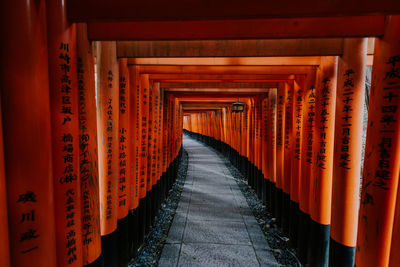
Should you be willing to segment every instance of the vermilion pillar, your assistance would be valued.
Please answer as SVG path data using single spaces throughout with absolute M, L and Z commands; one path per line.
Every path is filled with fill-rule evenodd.
M 400 248 L 400 239 L 398 238 L 400 234 L 400 200 L 399 193 L 400 191 L 398 190 L 395 215 L 393 226 L 393 231 L 391 245 L 390 255 L 389 266 L 391 267 L 395 267 L 400 265 L 400 255 L 398 252 Z
M 3 129 L 1 121 L 2 121 L 1 116 L 1 109 L 0 112 L 0 236 L 3 238 L 0 241 L 0 265 L 6 267 L 10 267 L 10 259 L 9 236 L 8 219 L 7 206 L 7 199 L 6 186 L 5 171 L 4 158 L 3 135 Z
M 158 125 L 159 123 L 158 132 L 158 156 L 157 154 L 158 160 L 158 173 L 159 181 L 158 181 L 160 189 L 159 190 L 160 198 L 162 202 L 164 199 L 164 195 L 165 189 L 164 191 L 165 172 L 163 164 L 163 156 L 164 138 L 163 140 L 164 134 L 164 93 L 160 90 L 158 91 L 159 95 L 159 105 L 158 114 L 159 118 Z M 191 117 L 192 124 L 191 124 L 193 128 L 193 117 Z M 161 208 L 161 202 L 157 205 Z
M 161 156 L 161 145 L 162 145 L 161 141 L 162 125 L 161 104 L 160 87 L 160 83 L 156 82 L 153 89 L 154 93 L 154 102 L 156 117 L 155 116 L 154 133 L 154 140 L 155 138 L 154 147 L 154 151 L 153 155 L 155 162 L 153 166 L 154 180 L 153 182 L 156 189 L 155 194 L 155 201 L 156 199 L 155 206 L 156 210 L 160 210 L 162 201 L 161 196 L 161 185 L 160 178 L 162 174 L 161 169 L 161 162 L 160 164 Z
M 149 212 L 148 215 L 148 227 L 150 227 L 153 223 L 155 213 L 154 206 L 154 199 L 155 199 L 153 183 L 153 164 L 154 160 L 153 158 L 154 146 L 153 148 L 154 142 L 154 102 L 154 98 L 153 83 L 149 82 L 148 91 L 148 112 L 147 127 L 148 131 L 147 136 L 147 175 L 146 188 L 148 196 L 148 204 L 149 204 L 147 208 Z
M 269 189 L 271 185 L 270 180 L 268 173 L 268 168 L 269 158 L 267 158 L 268 150 L 268 143 L 269 133 L 268 131 L 270 122 L 269 121 L 270 118 L 269 113 L 269 91 L 266 96 L 262 101 L 262 117 L 261 130 L 262 134 L 261 145 L 262 143 L 261 156 L 262 160 L 261 163 L 261 167 L 263 175 L 262 188 L 262 200 L 264 205 L 268 202 L 266 198 L 270 196 L 270 191 Z M 268 205 L 269 209 L 271 206 L 271 202 Z
M 145 232 L 149 230 L 149 224 L 150 226 L 149 217 L 149 211 L 150 205 L 148 202 L 149 197 L 147 187 L 148 182 L 147 178 L 147 174 L 148 138 L 148 129 L 149 97 L 149 76 L 146 74 L 140 74 L 140 108 L 141 112 L 140 125 L 141 125 L 140 142 L 141 147 L 140 152 L 140 202 L 139 204 L 143 213 L 141 216 L 142 227 L 144 227 Z
M 82 266 L 81 197 L 80 193 L 79 142 L 78 99 L 77 68 L 76 39 L 76 24 L 69 24 L 67 20 L 65 3 L 61 0 L 49 0 L 47 4 L 49 66 L 52 138 L 54 194 L 56 232 L 57 266 Z
M 313 139 L 313 170 L 311 186 L 311 198 L 310 202 L 311 206 L 310 244 L 308 256 L 309 263 L 313 266 L 328 266 L 329 252 L 329 239 L 331 206 L 332 175 L 333 161 L 334 135 L 335 111 L 337 62 L 337 57 L 322 57 L 320 66 L 321 70 L 321 82 L 316 89 L 315 125 Z
M 118 185 L 118 251 L 119 255 L 118 260 L 120 266 L 127 265 L 130 259 L 129 252 L 129 227 L 130 229 L 128 218 L 131 184 L 130 182 L 131 178 L 131 170 L 130 162 L 131 152 L 129 140 L 131 128 L 130 111 L 130 82 L 129 69 L 127 63 L 127 58 L 123 59 L 119 59 L 119 145 L 118 162 L 119 160 Z
M 332 209 L 332 213 L 330 249 L 330 266 L 354 266 L 355 249 L 357 237 L 360 180 L 361 150 L 362 152 L 363 111 L 365 84 L 365 75 L 367 44 L 367 39 L 345 39 L 344 44 L 344 52 L 339 61 L 336 108 L 335 131 L 335 142 L 333 168 Z
M 168 95 L 164 95 L 163 104 L 162 102 L 163 108 L 163 140 L 163 147 L 162 154 L 163 170 L 164 176 L 163 183 L 162 188 L 163 186 L 163 198 L 167 197 L 166 196 L 167 189 L 168 171 L 168 162 L 167 164 L 168 155 L 167 151 L 168 147 L 168 126 L 169 120 L 168 107 L 169 97 Z M 199 122 L 197 114 L 194 117 L 194 124 L 195 128 L 194 129 L 197 134 L 199 131 Z
M 292 133 L 291 139 L 292 145 L 292 155 L 290 197 L 290 239 L 293 247 L 296 247 L 297 245 L 299 218 L 299 209 L 300 187 L 301 165 L 301 152 L 302 138 L 303 116 L 303 100 L 305 80 L 305 75 L 296 75 L 296 78 L 294 82 L 293 96 L 292 127 L 293 128 Z
M 267 151 L 266 155 L 267 163 L 266 167 L 267 169 L 267 176 L 270 182 L 270 186 L 269 201 L 273 215 L 276 216 L 276 172 L 276 109 L 277 93 L 276 89 L 269 90 L 268 105 L 268 118 L 266 127 L 267 143 Z
M 256 111 L 257 109 L 256 118 L 256 150 L 255 148 L 256 156 L 256 170 L 257 184 L 256 186 L 257 192 L 259 199 L 262 199 L 262 191 L 263 185 L 264 176 L 262 172 L 262 118 L 262 97 L 260 96 L 256 98 Z M 237 126 L 238 132 L 239 130 L 239 126 Z M 239 113 L 238 116 L 236 117 L 239 117 Z M 239 138 L 238 141 L 239 143 Z
M 87 38 L 87 28 L 86 24 L 80 23 L 76 25 L 77 31 L 77 69 L 79 101 L 78 100 L 79 118 L 79 141 L 80 163 L 81 193 L 82 217 L 82 257 L 83 265 L 97 266 L 101 266 L 102 262 L 100 257 L 101 251 L 100 212 L 99 185 L 98 155 L 97 142 L 96 100 L 95 95 L 94 67 L 92 45 Z
M 130 141 L 131 139 L 131 163 L 133 167 L 131 172 L 132 180 L 132 185 L 131 189 L 132 197 L 130 203 L 130 232 L 131 246 L 130 253 L 131 257 L 135 256 L 138 247 L 143 240 L 144 235 L 140 235 L 139 212 L 140 174 L 140 153 L 141 147 L 140 140 L 141 126 L 140 121 L 141 117 L 140 102 L 140 89 L 139 70 L 137 66 L 129 66 L 130 74 L 130 114 L 131 128 L 132 126 Z
M 117 266 L 118 262 L 117 239 L 118 194 L 119 158 L 119 151 L 118 147 L 119 143 L 119 122 L 118 124 L 119 110 L 118 100 L 119 92 L 119 83 L 118 64 L 116 56 L 116 42 L 96 42 L 97 50 L 97 117 L 98 139 L 99 167 L 100 195 L 100 202 L 101 206 L 100 213 L 101 222 L 102 248 L 105 266 Z
M 301 167 L 299 199 L 299 223 L 297 252 L 298 258 L 303 264 L 307 264 L 307 251 L 308 247 L 310 220 L 311 220 L 310 213 L 310 203 L 312 167 L 313 153 L 313 137 L 315 122 L 315 112 L 316 74 L 316 68 L 313 68 L 307 75 L 305 82 L 303 100 L 303 117 L 301 153 Z
M 387 19 L 384 37 L 380 39 L 376 39 L 368 117 L 367 136 L 365 148 L 362 189 L 356 254 L 356 266 L 370 266 L 379 267 L 388 265 L 392 234 L 392 230 L 398 183 L 400 163 L 400 91 L 400 38 L 399 34 L 400 28 L 400 16 L 392 16 Z
M 250 145 L 249 154 L 250 167 L 249 170 L 249 182 L 250 186 L 254 189 L 255 179 L 255 168 L 254 164 L 255 144 L 255 104 L 254 98 L 253 97 L 250 101 L 250 108 L 249 121 L 250 119 L 249 126 L 249 147 Z M 229 116 L 231 117 L 231 110 L 228 109 L 230 112 Z
M 11 262 L 13 266 L 57 266 L 55 235 L 51 139 L 50 110 L 47 39 L 46 34 L 46 1 L 1 1 L 0 14 L 0 22 L 1 33 L 5 37 L 0 48 L 0 58 L 1 62 L 0 75 L 4 147 L 4 159 L 7 191 L 7 195 Z M 5 257 L 5 266 L 7 266 L 7 257 Z
M 277 203 L 276 212 L 277 212 L 276 216 L 278 223 L 282 226 L 281 218 L 283 213 L 282 207 L 283 193 L 283 182 L 285 169 L 284 168 L 284 142 L 285 120 L 285 105 L 284 105 L 287 94 L 284 83 L 280 83 L 277 94 L 277 112 L 276 135 L 276 180 L 277 194 L 276 205 Z
M 286 98 L 284 106 L 285 110 L 284 142 L 283 144 L 284 150 L 284 173 L 282 182 L 283 193 L 282 204 L 283 202 L 282 211 L 282 227 L 284 232 L 288 234 L 289 233 L 290 215 L 290 207 L 291 179 L 291 175 L 293 152 L 293 142 L 292 138 L 293 132 L 293 118 L 292 114 L 294 105 L 294 81 L 290 81 L 285 83 Z

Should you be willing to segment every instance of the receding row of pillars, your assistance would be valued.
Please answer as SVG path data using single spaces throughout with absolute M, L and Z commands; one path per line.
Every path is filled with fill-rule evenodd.
M 344 40 L 344 54 L 340 57 L 322 57 L 321 65 L 304 75 L 296 75 L 295 79 L 282 83 L 278 90 L 272 89 L 265 96 L 245 99 L 246 109 L 244 113 L 232 113 L 230 107 L 199 113 L 187 114 L 184 119 L 184 128 L 191 133 L 200 134 L 227 145 L 251 163 L 275 189 L 279 197 L 275 200 L 272 196 L 269 204 L 283 231 L 289 235 L 293 246 L 297 248 L 298 256 L 302 262 L 315 266 L 398 266 L 400 262 L 399 250 L 400 215 L 398 185 L 400 162 L 400 54 L 400 16 L 392 16 L 387 19 L 385 35 L 381 38 L 377 38 L 372 73 L 364 157 L 362 159 L 363 114 L 364 110 L 367 40 L 362 38 L 349 38 Z M 245 172 L 249 176 L 257 174 Z
M 127 59 L 116 59 L 116 42 L 96 42 L 95 51 L 87 36 L 86 23 L 70 24 L 67 19 L 65 1 L 41 1 L 13 1 L 8 4 L 7 13 L 2 14 L 2 33 L 6 38 L 1 49 L 1 82 L 0 181 L 0 266 L 125 266 L 131 260 L 153 221 L 155 212 L 160 207 L 161 197 L 171 185 L 171 181 L 161 189 L 161 178 L 174 176 L 170 166 L 178 156 L 182 141 L 182 107 L 173 95 L 163 95 L 158 84 L 149 80 L 149 75 L 140 73 L 136 66 L 128 66 Z M 97 76 L 97 85 L 95 85 L 95 65 Z M 152 216 L 144 215 L 152 210 Z M 134 213 L 135 222 L 130 221 Z

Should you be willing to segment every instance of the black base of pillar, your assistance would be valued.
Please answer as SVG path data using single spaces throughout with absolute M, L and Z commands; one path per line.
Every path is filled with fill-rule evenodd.
M 275 194 L 276 194 L 275 190 L 276 191 L 275 183 L 272 182 L 268 180 L 269 186 L 269 190 L 267 189 L 269 193 L 268 199 L 269 203 L 269 206 L 268 204 L 271 214 L 274 216 L 276 216 L 276 212 L 275 207 L 276 203 L 274 202 L 276 202 L 275 198 L 276 200 Z
M 262 183 L 263 185 L 263 180 L 265 180 L 261 170 L 260 171 L 257 167 L 256 169 L 257 185 L 256 184 L 257 195 L 260 201 L 261 199 L 262 201 L 262 193 L 263 188 Z
M 275 199 L 276 207 L 275 206 L 276 214 L 275 216 L 276 220 L 278 226 L 282 227 L 282 223 L 281 218 L 282 218 L 283 196 L 283 191 L 281 188 L 277 188 L 276 191 Z
M 243 156 L 242 155 L 241 162 L 241 174 L 246 178 L 247 178 L 246 165 L 246 158 Z
M 287 235 L 289 234 L 290 214 L 290 195 L 287 193 L 283 192 L 282 196 L 282 215 L 281 213 L 282 228 L 283 232 Z
M 252 189 L 252 165 L 250 161 L 248 159 L 247 164 L 247 174 L 248 184 Z
M 269 188 L 268 183 L 270 182 L 266 179 L 263 179 L 262 182 L 262 195 L 261 193 L 262 202 L 263 204 L 269 206 L 268 199 L 269 196 L 268 191 L 268 186 Z
M 330 239 L 330 253 L 329 266 L 353 267 L 354 266 L 355 258 L 355 247 L 352 247 L 346 246 L 337 242 L 331 238 Z
M 290 243 L 291 247 L 296 248 L 297 246 L 298 233 L 299 219 L 299 203 L 295 202 L 291 200 L 290 203 L 290 214 L 289 233 Z
M 167 173 L 163 172 L 160 180 L 161 190 L 161 202 L 163 202 L 165 200 L 166 196 L 166 184 L 165 180 L 166 174 Z
M 130 258 L 129 247 L 129 216 L 127 216 L 117 221 L 119 222 L 118 223 L 117 232 L 117 237 L 118 243 L 117 241 L 118 257 L 118 266 L 122 267 L 126 267 L 129 262 Z
M 146 211 L 145 228 L 145 235 L 147 235 L 149 233 L 151 225 L 151 194 L 151 190 L 146 192 L 145 203 L 146 201 Z
M 139 220 L 138 221 L 138 231 L 139 235 L 138 237 L 139 244 L 139 248 L 141 244 L 143 244 L 145 238 L 146 220 L 146 200 L 147 199 L 143 198 L 139 200 L 138 213 Z
M 329 259 L 329 253 L 330 231 L 330 225 L 324 225 L 317 222 L 311 219 L 310 222 L 310 231 L 309 248 L 308 252 L 307 259 L 311 267 L 328 267 Z
M 254 164 L 252 162 L 252 166 L 251 164 L 252 168 L 251 167 L 252 176 L 252 187 L 254 191 L 256 191 L 257 179 L 256 168 Z
M 162 199 L 161 196 L 162 192 L 161 194 L 162 187 L 161 189 L 161 179 L 159 179 L 156 184 L 156 189 L 157 187 L 156 194 L 156 216 L 160 215 L 159 214 L 159 212 L 161 208 Z
M 102 252 L 103 256 L 104 266 L 111 267 L 117 267 L 118 265 L 118 253 L 117 230 L 115 230 L 115 231 L 107 235 L 101 236 L 101 242 Z
M 104 263 L 103 260 L 104 262 L 103 256 L 101 253 L 100 256 L 94 261 L 93 262 L 86 265 L 82 265 L 85 267 L 104 267 Z
M 156 187 L 157 186 L 153 185 L 151 191 L 151 223 L 150 221 L 151 227 L 154 223 L 155 219 L 157 210 L 156 203 Z
M 129 211 L 129 228 L 128 230 L 130 247 L 129 252 L 129 256 L 131 260 L 137 256 L 137 252 L 139 245 L 138 241 L 139 233 L 138 209 L 138 208 Z
M 298 258 L 302 264 L 306 265 L 308 263 L 307 258 L 307 253 L 309 244 L 310 226 L 310 222 L 311 220 L 310 215 L 299 210 L 299 224 L 298 235 L 297 254 Z

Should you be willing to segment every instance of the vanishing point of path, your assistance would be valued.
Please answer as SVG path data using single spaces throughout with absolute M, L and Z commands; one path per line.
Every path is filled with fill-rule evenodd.
M 188 169 L 184 189 L 159 262 L 159 267 L 184 266 L 278 266 L 269 246 L 259 226 L 238 186 L 223 161 L 213 150 L 194 140 L 184 135 L 183 145 L 189 156 Z

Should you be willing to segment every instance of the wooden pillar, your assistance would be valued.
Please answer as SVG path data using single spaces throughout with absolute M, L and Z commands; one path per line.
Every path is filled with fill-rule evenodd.
M 256 123 L 257 130 L 256 137 L 257 141 L 256 146 L 256 156 L 257 154 L 256 161 L 257 181 L 257 193 L 260 200 L 262 200 L 263 183 L 264 184 L 266 183 L 262 181 L 264 180 L 264 176 L 262 172 L 262 159 L 263 161 L 262 154 L 262 104 L 262 96 L 261 98 L 260 96 L 256 98 L 257 108 L 257 120 L 256 118 L 257 125 Z
M 269 91 L 266 96 L 262 101 L 262 116 L 261 131 L 262 135 L 261 142 L 262 146 L 261 153 L 262 160 L 261 163 L 261 167 L 263 176 L 262 185 L 263 183 L 262 190 L 262 201 L 265 206 L 269 202 L 267 199 L 270 195 L 270 188 L 271 184 L 270 180 L 270 176 L 268 175 L 269 161 L 270 159 L 266 157 L 269 153 L 268 148 L 269 150 L 269 140 L 270 136 L 269 128 L 270 124 L 269 103 L 270 103 L 269 98 Z M 266 206 L 271 208 L 271 202 Z
M 302 144 L 301 145 L 301 170 L 300 181 L 299 210 L 300 208 L 299 217 L 299 223 L 297 253 L 299 259 L 303 264 L 307 264 L 307 252 L 309 241 L 309 230 L 311 218 L 310 215 L 310 204 L 311 184 L 313 152 L 313 136 L 315 125 L 315 97 L 316 89 L 315 91 L 316 83 L 316 69 L 314 69 L 308 73 L 305 82 L 304 92 L 303 111 Z
M 292 140 L 293 130 L 293 118 L 292 114 L 294 105 L 294 81 L 290 81 L 285 83 L 286 98 L 284 106 L 285 110 L 284 142 L 284 157 L 283 161 L 284 167 L 283 184 L 282 182 L 283 193 L 282 204 L 283 202 L 282 211 L 282 225 L 283 231 L 287 234 L 289 233 L 290 217 L 290 209 L 291 177 L 292 164 L 293 152 L 293 144 Z
M 279 225 L 282 227 L 282 223 L 281 219 L 283 212 L 282 206 L 283 194 L 283 182 L 285 169 L 284 168 L 284 144 L 285 122 L 285 105 L 284 105 L 287 93 L 284 83 L 280 83 L 277 94 L 278 94 L 277 99 L 277 106 L 276 137 L 276 183 L 277 191 L 276 206 L 277 204 L 276 210 L 277 214 L 276 215 L 277 220 Z
M 4 156 L 3 135 L 3 131 L 1 113 L 1 106 L 0 108 L 0 236 L 2 237 L 0 241 L 0 265 L 5 267 L 9 267 L 10 265 L 9 229 L 8 224 L 7 197 L 6 185 L 5 168 Z
M 4 158 L 7 195 L 1 195 L 7 197 L 11 261 L 12 266 L 57 266 L 54 212 L 50 114 L 50 105 L 48 71 L 48 59 L 46 29 L 46 1 L 1 1 L 0 6 L 1 33 L 4 37 L 0 50 L 1 67 L 0 72 L 1 107 L 2 111 L 4 147 Z M 8 265 L 6 256 L 0 260 L 2 264 Z
M 99 183 L 97 137 L 96 105 L 95 94 L 94 67 L 92 45 L 87 38 L 87 25 L 80 22 L 77 26 L 77 69 L 79 101 L 79 140 L 81 191 L 82 219 L 82 257 L 83 265 L 99 266 L 102 264 L 101 253 L 100 212 Z
M 250 169 L 249 173 L 250 185 L 254 190 L 255 187 L 255 137 L 255 128 L 256 116 L 255 111 L 256 113 L 255 104 L 255 99 L 253 98 L 251 99 L 250 120 L 250 155 L 249 159 L 250 161 Z
M 68 24 L 65 6 L 63 0 L 49 0 L 47 4 L 49 71 L 49 75 L 51 110 L 52 144 L 53 160 L 54 196 L 55 209 L 57 266 L 82 266 L 82 247 L 81 208 L 79 154 L 78 88 L 77 79 L 76 29 L 76 24 Z
M 156 162 L 154 166 L 156 193 L 156 206 L 157 212 L 161 208 L 161 204 L 163 200 L 161 196 L 162 196 L 162 187 L 161 183 L 162 169 L 161 155 L 162 147 L 162 102 L 160 88 L 160 83 L 156 82 L 154 85 L 154 97 L 156 109 L 156 113 L 155 136 L 155 142 L 154 149 L 155 151 L 154 156 Z
M 146 187 L 147 191 L 150 195 L 150 198 L 153 198 L 153 187 L 152 166 L 153 160 L 152 156 L 153 152 L 154 124 L 154 105 L 153 84 L 149 83 L 148 90 L 148 112 L 147 127 L 148 131 L 147 144 L 147 174 Z M 152 207 L 150 204 L 149 211 L 150 209 L 151 211 Z
M 392 234 L 392 230 L 398 184 L 400 161 L 400 95 L 399 91 L 400 85 L 400 38 L 399 34 L 400 28 L 400 16 L 391 16 L 387 18 L 384 38 L 376 39 L 368 116 L 367 137 L 365 147 L 365 151 L 360 209 L 356 255 L 356 266 L 370 266 L 379 267 L 388 265 Z
M 258 96 L 254 98 L 254 143 L 253 147 L 254 155 L 254 189 L 256 193 L 258 198 L 260 199 L 260 192 L 261 194 L 260 188 L 261 176 L 259 167 L 260 157 L 261 156 L 260 151 L 260 143 L 259 135 L 260 133 L 260 112 L 259 107 L 260 99 Z
M 277 205 L 276 198 L 277 194 L 276 189 L 277 191 L 276 182 L 276 114 L 277 92 L 276 88 L 269 91 L 268 104 L 268 110 L 267 112 L 269 119 L 266 126 L 266 133 L 268 137 L 267 140 L 267 151 L 266 155 L 267 165 L 266 164 L 267 172 L 267 177 L 269 178 L 270 184 L 269 202 L 271 207 L 272 214 L 276 217 L 277 216 L 276 205 Z
M 389 263 L 389 267 L 395 267 L 400 265 L 400 255 L 398 252 L 400 248 L 400 239 L 398 238 L 400 234 L 400 201 L 399 192 L 400 192 L 398 189 L 397 194 L 397 198 L 395 216 L 393 226 L 393 231 L 391 245 L 390 256 Z
M 129 70 L 126 57 L 119 59 L 119 147 L 118 160 L 119 164 L 118 181 L 118 226 L 117 230 L 118 250 L 119 255 L 118 260 L 120 267 L 128 264 L 130 259 L 129 252 L 129 228 L 130 228 L 128 216 L 129 207 L 129 203 L 131 195 L 131 168 L 130 163 L 131 151 L 129 141 L 131 128 L 130 111 L 130 81 Z
M 96 61 L 97 67 L 97 117 L 98 139 L 99 167 L 100 199 L 100 208 L 102 249 L 105 266 L 117 266 L 118 262 L 117 237 L 118 196 L 119 152 L 118 146 L 119 144 L 119 123 L 118 119 L 119 115 L 119 83 L 118 64 L 116 56 L 116 42 L 96 42 L 97 52 L 97 57 Z
M 130 202 L 130 216 L 129 220 L 130 228 L 130 241 L 131 245 L 130 254 L 131 258 L 137 254 L 137 250 L 144 237 L 144 230 L 143 235 L 140 227 L 140 209 L 139 205 L 140 193 L 140 157 L 141 145 L 140 141 L 141 133 L 141 124 L 140 95 L 140 81 L 139 68 L 136 66 L 129 66 L 130 76 L 130 111 L 131 135 L 130 139 L 131 141 L 131 150 L 130 159 L 132 166 L 131 174 L 132 178 L 131 180 L 132 186 L 131 188 L 132 198 Z
M 291 181 L 290 192 L 290 232 L 289 230 L 290 241 L 293 247 L 296 247 L 297 245 L 299 218 L 300 181 L 301 171 L 301 159 L 302 155 L 301 152 L 302 138 L 303 116 L 303 100 L 305 81 L 305 75 L 296 75 L 296 78 L 294 82 L 293 97 L 292 126 L 292 134 L 291 138 L 292 146 Z
M 155 133 L 157 129 L 155 123 L 156 125 L 156 113 L 155 100 L 154 87 L 154 83 L 150 83 L 149 88 L 149 92 L 148 97 L 149 101 L 148 126 L 148 144 L 147 167 L 147 190 L 149 194 L 150 200 L 149 198 L 150 205 L 148 209 L 150 212 L 150 225 L 152 225 L 154 221 L 156 211 L 155 208 L 155 186 L 154 188 L 155 182 L 155 160 L 154 155 L 155 151 L 154 146 L 156 141 L 155 137 Z
M 334 135 L 335 111 L 337 62 L 337 57 L 322 57 L 320 66 L 321 70 L 321 82 L 316 90 L 316 108 L 315 125 L 313 139 L 313 170 L 311 186 L 311 208 L 310 243 L 308 259 L 311 266 L 328 266 L 329 256 L 329 239 L 331 206 L 332 175 L 333 161 Z
M 367 47 L 367 39 L 345 39 L 344 44 L 344 54 L 339 59 L 337 93 L 336 108 L 335 131 L 335 142 L 333 168 L 332 207 L 332 216 L 330 240 L 330 266 L 354 266 L 355 249 L 357 237 L 358 214 L 359 206 L 360 175 L 361 161 L 363 121 L 363 112 L 365 85 L 365 74 Z
M 142 205 L 142 209 L 143 213 L 140 215 L 142 222 L 145 231 L 144 235 L 149 230 L 150 222 L 149 223 L 150 215 L 149 210 L 150 206 L 149 202 L 147 169 L 148 169 L 147 163 L 148 161 L 148 124 L 149 102 L 149 78 L 148 74 L 140 74 L 140 104 L 141 116 L 140 120 L 141 128 L 140 139 L 141 137 L 140 145 L 141 143 L 140 160 L 140 201 L 139 205 Z

